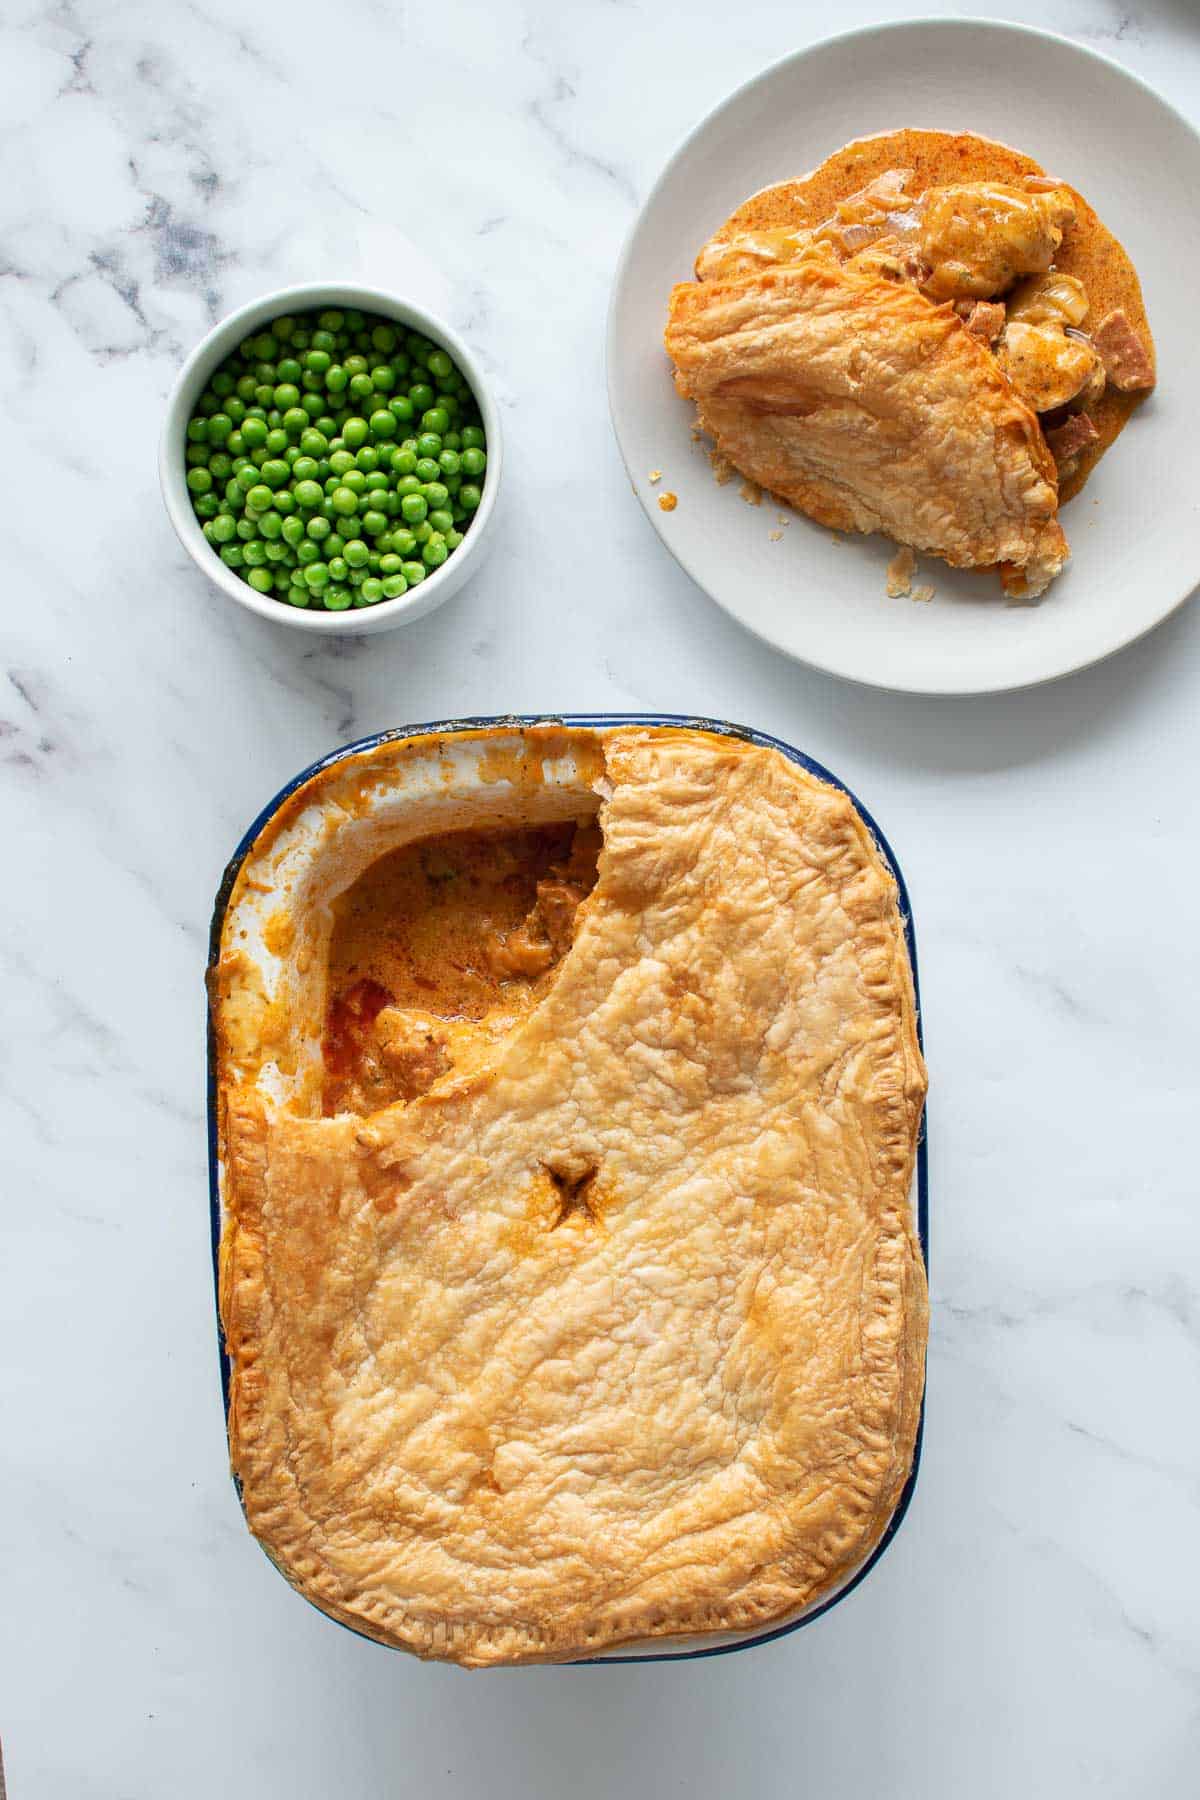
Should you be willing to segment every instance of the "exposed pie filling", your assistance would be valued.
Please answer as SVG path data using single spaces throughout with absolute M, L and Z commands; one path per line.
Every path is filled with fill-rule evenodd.
M 349 1111 L 365 1114 L 428 1091 L 441 1075 L 470 1073 L 536 1001 L 573 939 L 577 909 L 594 887 L 601 835 L 594 821 L 508 830 L 472 830 L 444 834 L 401 847 L 375 861 L 336 903 L 326 986 L 323 1115 Z

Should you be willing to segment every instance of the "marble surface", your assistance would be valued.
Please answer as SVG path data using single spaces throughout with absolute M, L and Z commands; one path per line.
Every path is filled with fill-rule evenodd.
M 0 380 L 7 423 L 0 727 L 5 906 L 0 1084 L 5 1162 L 0 1441 L 0 1724 L 11 1800 L 447 1795 L 790 1794 L 1152 1797 L 1193 1794 L 1200 1718 L 1197 1207 L 1194 1120 L 1200 614 L 1193 606 L 1116 660 L 1054 687 L 992 700 L 935 704 L 858 690 L 779 661 L 720 614 L 670 562 L 632 502 L 605 416 L 601 337 L 610 271 L 634 211 L 675 140 L 734 83 L 826 28 L 835 15 L 808 0 L 723 6 L 575 3 L 237 7 L 228 0 L 14 2 L 0 37 Z M 869 1582 L 824 1621 L 771 1648 L 690 1666 L 463 1674 L 413 1663 L 345 1634 L 294 1597 L 245 1533 L 225 1469 L 210 1286 L 202 1104 L 203 967 L 208 909 L 224 860 L 259 805 L 295 770 L 337 743 L 382 726 L 463 712 L 563 708 L 690 709 L 755 722 L 832 764 L 873 808 L 905 863 L 917 913 L 932 1080 L 933 1323 L 924 1468 L 910 1519 Z M 348 270 L 412 291 L 452 318 L 492 371 L 507 417 L 506 522 L 485 575 L 436 615 L 386 637 L 321 644 L 241 614 L 196 574 L 169 532 L 156 489 L 153 451 L 164 397 L 181 357 L 213 319 L 267 286 Z M 1189 0 L 1056 0 L 1017 11 L 1119 57 L 1192 115 L 1200 114 L 1200 26 Z M 836 12 L 845 25 L 903 10 L 872 0 Z

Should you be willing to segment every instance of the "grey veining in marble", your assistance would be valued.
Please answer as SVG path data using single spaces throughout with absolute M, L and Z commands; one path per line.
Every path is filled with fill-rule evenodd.
M 835 13 L 814 4 L 552 0 L 248 8 L 225 0 L 13 0 L 0 23 L 0 398 L 5 420 L 4 606 L 0 607 L 0 802 L 5 847 L 0 1103 L 5 1161 L 0 1460 L 0 1727 L 12 1800 L 477 1796 L 803 1794 L 1185 1800 L 1200 1755 L 1200 1642 L 1195 1565 L 1200 1526 L 1200 1209 L 1195 1170 L 1200 615 L 1188 608 L 1123 656 L 1046 691 L 942 705 L 864 692 L 785 663 L 737 629 L 670 562 L 632 504 L 607 423 L 601 348 L 608 283 L 622 237 L 665 156 L 700 115 L 766 62 L 832 28 Z M 343 1633 L 294 1598 L 245 1533 L 225 1468 L 213 1325 L 204 1162 L 201 977 L 211 896 L 240 831 L 285 778 L 336 743 L 383 726 L 466 712 L 586 708 L 700 711 L 750 721 L 802 745 L 847 778 L 885 825 L 906 866 L 920 933 L 932 1079 L 934 1321 L 924 1470 L 910 1519 L 870 1581 L 819 1625 L 764 1651 L 682 1667 L 531 1671 L 474 1679 L 408 1662 Z M 440 612 L 393 636 L 319 644 L 239 613 L 204 583 L 175 543 L 157 497 L 154 458 L 162 405 L 179 360 L 215 318 L 269 286 L 344 271 L 415 292 L 452 319 L 483 357 L 506 413 L 509 461 L 501 536 L 487 572 Z M 1052 0 L 1019 13 L 1118 57 L 1193 116 L 1200 111 L 1200 18 L 1189 0 Z M 903 12 L 892 0 L 839 10 L 838 26 Z

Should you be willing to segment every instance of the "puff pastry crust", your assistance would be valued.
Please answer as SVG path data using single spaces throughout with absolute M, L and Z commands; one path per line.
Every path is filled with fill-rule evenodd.
M 368 1117 L 294 1117 L 232 1071 L 221 1079 L 225 1182 L 220 1307 L 232 1369 L 228 1434 L 248 1523 L 289 1581 L 328 1613 L 387 1643 L 471 1666 L 576 1658 L 625 1641 L 764 1626 L 799 1611 L 861 1563 L 884 1531 L 911 1466 L 923 1385 L 928 1304 L 908 1198 L 925 1084 L 896 888 L 850 801 L 772 751 L 692 731 L 625 729 L 606 734 L 600 877 L 552 988 L 481 1071 Z
M 1068 558 L 1067 542 L 1057 519 L 1057 471 L 1033 411 L 1017 396 L 987 348 L 967 331 L 950 306 L 936 306 L 915 288 L 818 258 L 736 278 L 677 285 L 665 338 L 680 393 L 697 403 L 700 423 L 736 468 L 826 526 L 842 531 L 880 532 L 962 567 L 1004 566 L 1020 572 L 1024 592 L 1040 595 Z

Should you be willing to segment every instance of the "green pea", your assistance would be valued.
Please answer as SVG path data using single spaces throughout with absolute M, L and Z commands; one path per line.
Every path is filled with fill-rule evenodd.
M 314 428 L 310 427 L 303 432 L 300 439 L 300 448 L 305 454 L 316 457 L 320 457 L 326 454 L 328 447 L 328 440 L 322 432 Z
M 413 451 L 405 449 L 399 449 L 392 452 L 390 459 L 390 467 L 394 475 L 403 477 L 413 475 L 416 469 L 417 457 Z
M 362 514 L 360 522 L 362 531 L 369 537 L 376 537 L 387 531 L 388 519 L 386 514 L 371 508 Z
M 308 520 L 306 527 L 306 531 L 309 538 L 318 542 L 328 537 L 332 530 L 332 526 L 328 518 L 319 513 Z
M 268 459 L 262 466 L 260 472 L 263 482 L 272 490 L 280 487 L 289 480 L 291 472 L 287 463 L 277 459 Z
M 403 573 L 410 586 L 418 585 L 425 578 L 427 571 L 422 561 L 411 560 L 403 563 Z
M 186 477 L 188 488 L 195 494 L 202 494 L 208 492 L 212 486 L 212 477 L 207 467 L 197 465 L 191 468 Z
M 417 524 L 425 519 L 428 509 L 426 499 L 419 493 L 408 493 L 403 498 L 401 504 L 402 516 L 408 524 Z
M 327 561 L 329 572 L 333 581 L 340 584 L 345 582 L 349 572 L 349 567 L 342 555 L 329 555 Z
M 348 385 L 349 376 L 343 366 L 335 363 L 329 366 L 325 375 L 325 386 L 328 392 L 336 394 L 343 392 Z
M 310 604 L 310 596 L 307 588 L 298 586 L 289 586 L 287 597 L 288 602 L 296 607 L 307 608 Z
M 258 448 L 265 445 L 268 429 L 266 423 L 260 418 L 248 415 L 241 427 L 241 436 L 246 446 L 250 448 Z
M 468 425 L 462 428 L 461 436 L 464 449 L 483 449 L 485 442 L 484 432 L 481 427 Z
M 436 459 L 442 451 L 442 442 L 439 434 L 430 430 L 424 430 L 418 438 L 417 443 L 418 455 L 423 458 Z M 427 412 L 425 418 L 430 417 Z
M 264 568 L 251 568 L 246 578 L 250 586 L 260 593 L 270 593 L 274 586 L 273 576 Z
M 365 443 L 369 434 L 369 428 L 365 419 L 357 416 L 352 416 L 345 421 L 342 427 L 342 435 L 347 445 L 355 449 Z
M 456 530 L 452 529 L 445 533 L 445 542 L 448 550 L 453 552 L 463 540 L 463 534 Z
M 219 553 L 222 560 L 228 567 L 236 569 L 241 568 L 244 563 L 244 553 L 241 545 L 235 541 L 223 545 Z
M 383 595 L 389 599 L 401 596 L 407 591 L 408 583 L 403 573 L 397 572 L 386 576 L 382 581 Z
M 208 465 L 209 469 L 215 480 L 223 481 L 227 480 L 232 472 L 233 467 L 231 457 L 223 452 L 217 451 L 210 456 Z
M 402 558 L 393 552 L 389 552 L 382 555 L 379 562 L 379 573 L 384 576 L 400 572 L 402 568 Z
M 396 376 L 388 365 L 384 364 L 372 368 L 369 372 L 374 389 L 381 393 L 389 393 L 396 384 Z
M 395 417 L 388 409 L 382 408 L 371 413 L 366 429 L 377 438 L 387 438 L 394 437 L 398 429 Z M 348 431 L 354 420 L 348 420 L 344 430 Z M 347 442 L 354 441 L 348 437 Z
M 443 406 L 435 406 L 423 411 L 421 419 L 422 428 L 424 432 L 438 437 L 449 428 L 449 414 Z
M 213 537 L 217 543 L 226 544 L 232 541 L 236 535 L 236 526 L 233 517 L 227 514 L 220 514 L 213 522 Z
M 210 492 L 195 497 L 193 501 L 193 507 L 197 517 L 206 522 L 214 520 L 218 516 L 220 503 L 216 494 Z
M 415 415 L 415 410 L 412 400 L 407 396 L 402 395 L 393 397 L 388 404 L 389 408 L 400 423 L 407 423 L 412 420 Z
M 285 515 L 293 513 L 297 504 L 293 494 L 289 488 L 285 487 L 274 491 L 273 506 L 278 513 Z
M 444 474 L 457 475 L 460 471 L 460 456 L 452 450 L 443 448 L 437 459 Z
M 449 553 L 443 539 L 435 534 L 425 545 L 422 554 L 423 561 L 429 568 L 437 568 L 445 562 Z
M 438 508 L 431 511 L 428 516 L 428 522 L 434 532 L 445 533 L 453 528 L 454 521 L 451 513 L 444 509 Z
M 407 557 L 411 556 L 416 547 L 416 539 L 413 533 L 405 527 L 401 527 L 391 534 L 391 542 L 393 550 L 402 557 Z
M 306 565 L 304 571 L 304 577 L 306 584 L 310 589 L 317 590 L 327 586 L 330 580 L 330 573 L 328 567 L 323 561 L 317 560 Z
M 379 467 L 379 454 L 372 445 L 368 443 L 362 446 L 355 455 L 354 460 L 357 467 L 368 474 L 377 471 Z
M 275 407 L 283 411 L 298 406 L 300 398 L 299 388 L 291 381 L 281 381 L 275 386 L 273 395 Z
M 304 412 L 307 420 L 314 421 L 324 414 L 325 404 L 325 398 L 319 394 L 307 391 L 301 398 L 301 408 Z
M 358 497 L 350 488 L 343 486 L 338 486 L 334 491 L 331 497 L 334 509 L 340 516 L 350 516 L 358 511 Z
M 327 561 L 335 556 L 339 556 L 344 552 L 346 539 L 334 528 L 323 542 L 323 553 Z
M 281 528 L 284 539 L 291 547 L 295 548 L 305 536 L 305 528 L 303 522 L 293 514 L 283 519 Z
M 344 449 L 333 452 L 330 456 L 329 463 L 331 474 L 336 477 L 340 477 L 347 473 L 356 466 L 356 459 L 354 455 Z
M 301 479 L 293 490 L 297 503 L 302 507 L 310 509 L 319 506 L 323 497 L 321 489 L 313 479 Z
M 448 488 L 442 483 L 435 480 L 422 485 L 421 491 L 430 508 L 444 507 L 449 497 Z
M 284 411 L 282 419 L 282 428 L 289 437 L 298 439 L 309 426 L 309 415 L 302 405 L 292 405 Z
M 353 569 L 359 569 L 367 563 L 369 552 L 366 544 L 361 538 L 355 538 L 347 541 L 344 551 L 344 557 L 349 567 Z
M 362 582 L 360 592 L 364 600 L 368 605 L 376 603 L 384 597 L 383 582 L 374 577 L 366 576 Z
M 320 545 L 307 537 L 295 546 L 295 554 L 299 564 L 306 565 L 320 559 L 321 554 Z
M 353 469 L 347 470 L 342 478 L 342 484 L 356 494 L 361 494 L 366 490 L 367 482 L 367 475 L 356 465 Z
M 468 512 L 472 512 L 478 508 L 481 500 L 481 493 L 479 488 L 472 484 L 464 484 L 461 488 L 458 496 L 460 503 Z
M 266 545 L 258 538 L 244 543 L 244 559 L 247 566 L 261 566 L 267 562 Z
M 410 387 L 408 397 L 415 412 L 422 413 L 432 406 L 434 398 L 434 390 L 426 383 L 420 382 Z

